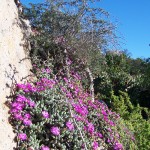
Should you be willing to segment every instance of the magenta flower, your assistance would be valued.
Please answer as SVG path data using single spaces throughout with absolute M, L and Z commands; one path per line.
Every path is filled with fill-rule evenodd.
M 20 113 L 16 113 L 15 115 L 14 113 L 14 118 L 18 120 L 22 120 L 23 118 L 21 114 Z
M 74 116 L 77 121 L 83 121 L 84 119 L 82 117 L 78 116 Z
M 107 123 L 108 121 L 108 117 L 106 116 L 104 116 L 104 119 Z
M 16 99 L 17 102 L 22 102 L 27 101 L 26 97 L 22 96 L 23 95 L 18 95 L 18 97 Z
M 85 150 L 83 149 L 85 149 L 85 144 L 84 143 L 81 145 L 81 149 Z
M 108 115 L 105 110 L 102 110 L 101 112 L 104 116 L 108 116 Z
M 97 136 L 102 139 L 103 137 L 103 135 L 101 133 L 97 133 Z
M 74 104 L 74 106 L 73 104 L 75 111 L 83 116 L 86 116 L 88 113 L 87 107 L 85 106 L 80 106 L 79 104 Z
M 94 108 L 95 109 L 97 109 L 99 107 L 96 105 L 90 100 L 89 102 L 88 100 L 88 105 Z
M 107 128 L 108 132 L 112 132 L 112 129 L 111 128 Z
M 16 109 L 11 109 L 11 111 L 9 112 L 14 113 L 18 113 L 20 111 Z
M 71 131 L 74 130 L 74 126 L 72 122 L 70 121 L 69 120 L 66 124 L 67 128 Z
M 68 84 L 68 88 L 69 86 L 72 90 L 74 88 L 73 84 Z
M 46 68 L 45 70 L 48 75 L 51 71 L 49 68 Z
M 66 95 L 68 98 L 72 99 L 72 94 L 69 92 L 67 92 Z
M 114 122 L 112 121 L 109 122 L 110 126 L 115 126 Z
M 122 144 L 120 143 L 115 143 L 114 148 L 114 150 L 122 150 L 123 148 Z
M 49 118 L 49 113 L 46 111 L 42 111 L 42 116 L 45 118 Z
M 30 107 L 35 107 L 35 102 L 34 101 L 30 101 L 29 99 L 28 103 Z
M 24 115 L 24 118 L 29 119 L 31 118 L 31 115 L 28 113 Z
M 94 132 L 94 125 L 92 123 L 88 123 L 87 130 L 90 134 L 93 134 Z
M 23 90 L 26 92 L 36 92 L 36 88 L 34 87 L 29 83 L 27 83 L 26 86 L 27 87 Z
M 23 121 L 24 125 L 29 126 L 32 124 L 31 120 L 30 120 L 27 118 L 26 117 Z
M 42 150 L 50 150 L 50 148 L 46 146 L 42 146 L 41 149 Z
M 108 137 L 107 142 L 110 143 L 111 143 L 111 141 Z
M 17 86 L 18 88 L 23 90 L 25 92 L 35 92 L 37 90 L 29 83 L 25 84 L 17 84 Z
M 17 102 L 13 102 L 11 105 L 12 107 L 18 110 L 22 110 L 24 108 L 24 104 Z
M 26 86 L 23 84 L 16 84 L 16 85 L 18 88 L 23 90 L 23 88 L 24 90 Z
M 27 139 L 27 135 L 24 133 L 20 133 L 18 136 L 20 140 L 26 140 Z
M 68 79 L 65 77 L 63 78 L 66 83 L 68 83 Z
M 52 134 L 58 136 L 60 133 L 60 129 L 57 127 L 51 127 L 50 131 L 51 131 Z
M 93 150 L 97 150 L 98 148 L 98 142 L 94 141 L 92 147 L 93 145 Z

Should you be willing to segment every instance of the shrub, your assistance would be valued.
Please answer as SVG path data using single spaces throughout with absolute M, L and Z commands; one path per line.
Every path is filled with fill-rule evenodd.
M 82 80 L 78 74 L 72 71 L 69 72 L 69 78 L 63 72 L 63 71 L 56 75 L 53 72 L 53 68 L 52 63 L 46 62 L 44 66 L 42 65 L 34 65 L 34 72 L 36 76 L 35 81 L 30 81 L 29 83 L 21 84 L 16 84 L 16 95 L 14 99 L 11 103 L 11 120 L 17 135 L 18 148 L 21 150 L 32 149 L 39 150 L 60 149 L 64 150 L 89 149 L 97 150 L 101 146 L 106 149 L 112 149 L 119 150 L 126 149 L 126 147 L 130 145 L 134 146 L 134 142 L 133 137 L 126 133 L 126 131 L 122 129 L 122 122 L 118 114 L 109 110 L 107 106 L 103 103 L 97 100 L 93 102 L 91 100 L 91 96 L 88 92 L 83 90 L 81 83 L 81 79 Z
M 137 148 L 141 150 L 145 150 L 149 149 L 150 145 L 149 141 L 150 137 L 150 130 L 149 115 L 148 117 L 149 112 L 148 109 L 138 106 L 140 105 L 135 106 L 131 103 L 130 98 L 126 92 L 119 91 L 119 96 L 114 95 L 114 94 L 112 91 L 111 93 L 112 107 L 113 111 L 120 114 L 121 118 L 125 121 L 123 121 L 128 129 L 135 135 L 136 142 Z M 147 120 L 145 119 L 143 119 L 142 112 L 143 110 L 147 116 Z

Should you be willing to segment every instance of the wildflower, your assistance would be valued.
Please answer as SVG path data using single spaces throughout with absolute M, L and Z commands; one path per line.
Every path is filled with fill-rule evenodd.
M 92 123 L 88 123 L 87 130 L 90 134 L 93 134 L 94 132 L 94 125 Z
M 46 146 L 42 146 L 41 149 L 42 150 L 50 150 L 50 148 Z
M 88 100 L 88 105 L 94 108 L 95 109 L 99 108 L 96 106 L 98 105 L 96 105 L 90 100 L 89 102 Z
M 30 101 L 29 99 L 28 103 L 30 107 L 35 107 L 35 102 L 34 101 Z
M 68 79 L 65 77 L 63 78 L 66 83 L 68 83 Z
M 73 88 L 73 84 L 68 84 L 68 88 L 69 86 L 72 90 Z
M 22 96 L 23 95 L 18 95 L 18 97 L 16 99 L 17 102 L 23 102 L 27 100 L 26 97 Z
M 49 113 L 46 111 L 42 111 L 42 116 L 45 118 L 49 118 Z
M 26 88 L 23 90 L 26 92 L 36 92 L 36 88 L 34 87 L 29 83 L 27 83 Z
M 22 120 L 23 118 L 21 114 L 20 113 L 16 113 L 15 115 L 14 113 L 14 118 L 18 120 Z
M 24 84 L 16 84 L 17 88 L 24 90 L 26 87 Z
M 24 104 L 17 102 L 13 102 L 11 105 L 12 107 L 18 110 L 22 110 L 24 108 Z
M 103 109 L 101 112 L 104 116 L 108 116 L 108 115 Z
M 92 147 L 93 145 L 93 150 L 97 150 L 98 148 L 98 142 L 94 141 Z
M 52 127 L 50 130 L 52 134 L 58 136 L 60 133 L 60 129 L 57 127 Z
M 120 143 L 115 143 L 114 148 L 114 150 L 122 150 L 123 148 L 122 144 Z
M 32 124 L 31 120 L 30 120 L 27 118 L 26 117 L 23 121 L 23 122 L 26 126 L 30 126 Z
M 110 126 L 115 126 L 114 122 L 112 121 L 109 122 Z
M 26 140 L 27 139 L 27 135 L 25 133 L 21 133 L 18 135 L 19 139 L 24 140 Z
M 84 143 L 81 145 L 81 149 L 85 150 L 83 149 L 85 149 L 85 144 Z
M 85 120 L 81 117 L 76 115 L 74 116 L 77 121 L 81 121 Z
M 74 131 L 74 126 L 72 122 L 68 121 L 66 124 L 66 125 L 68 128 L 68 129 L 72 131 L 73 129 Z
M 71 99 L 72 97 L 72 95 L 69 91 L 68 93 L 67 91 L 66 96 Z
M 46 68 L 45 71 L 48 75 L 51 71 L 49 68 Z
M 29 119 L 31 118 L 31 115 L 28 113 L 24 115 L 24 118 Z
M 72 105 L 74 106 L 75 111 L 83 116 L 86 116 L 88 114 L 88 110 L 87 110 L 86 106 L 81 106 L 77 104 Z
M 103 135 L 101 133 L 97 133 L 97 136 L 102 139 L 103 137 Z
M 104 116 L 104 119 L 107 123 L 108 121 L 108 117 L 106 116 Z
M 13 113 L 18 113 L 20 111 L 14 108 L 13 110 L 12 108 L 10 112 Z
M 111 141 L 108 137 L 107 142 L 107 143 L 111 143 Z
M 108 132 L 112 132 L 112 129 L 111 128 L 107 128 Z

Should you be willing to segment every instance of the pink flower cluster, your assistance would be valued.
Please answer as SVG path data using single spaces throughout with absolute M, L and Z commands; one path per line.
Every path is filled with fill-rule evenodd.
M 93 150 L 97 150 L 98 148 L 98 142 L 94 141 L 93 144 Z
M 76 112 L 83 116 L 86 116 L 88 114 L 88 110 L 86 106 L 82 106 L 78 104 L 73 104 L 73 106 Z
M 43 91 L 48 88 L 53 88 L 53 87 L 56 83 L 56 81 L 52 79 L 42 78 L 41 78 L 39 82 L 36 83 L 36 86 L 34 86 L 29 83 L 25 84 L 17 84 L 17 88 L 21 89 L 25 92 L 27 93 L 30 92 L 38 92 Z
M 69 120 L 66 124 L 67 128 L 71 131 L 74 130 L 74 126 L 72 122 L 70 121 Z
M 52 79 L 42 78 L 41 78 L 39 82 L 36 83 L 36 87 L 38 92 L 46 90 L 48 88 L 53 88 L 53 87 L 56 83 L 56 81 Z
M 52 72 L 51 69 L 47 68 L 43 68 L 42 71 L 42 73 L 44 73 L 48 74 Z
M 17 84 L 17 86 L 18 88 L 23 90 L 25 92 L 36 92 L 36 88 L 32 85 L 29 83 L 25 84 Z
M 114 146 L 114 150 L 123 150 L 123 147 L 121 143 L 116 142 Z
M 28 106 L 32 108 L 35 107 L 35 102 L 30 100 L 25 97 L 21 95 L 18 95 L 16 99 L 15 98 L 14 102 L 11 103 L 11 111 L 10 111 L 15 119 L 19 121 L 22 121 L 24 125 L 29 126 L 33 123 L 32 122 L 30 119 L 31 119 L 31 115 L 28 113 L 24 113 L 26 114 L 22 113 L 22 112 L 25 107 Z
M 86 135 L 91 136 L 94 141 L 94 143 L 92 139 L 91 148 L 92 146 L 93 150 L 97 150 L 99 146 L 98 139 L 102 139 L 107 140 L 107 141 L 110 145 L 114 145 L 114 150 L 122 150 L 123 148 L 122 144 L 118 142 L 120 137 L 119 135 L 115 137 L 118 133 L 113 132 L 113 126 L 115 126 L 114 120 L 119 118 L 117 118 L 117 114 L 113 114 L 107 107 L 107 106 L 100 102 L 96 100 L 93 102 L 89 99 L 91 99 L 91 95 L 87 92 L 84 91 L 80 82 L 80 76 L 73 72 L 71 77 L 72 79 L 71 81 L 69 80 L 65 77 L 63 77 L 63 81 L 65 81 L 65 86 L 58 86 L 65 95 L 67 99 L 67 101 L 71 107 L 73 112 L 73 116 L 77 123 L 82 124 L 81 126 L 84 130 Z M 25 126 L 30 126 L 32 123 L 33 119 L 30 113 L 27 113 L 23 112 L 24 108 L 28 107 L 33 108 L 36 106 L 35 102 L 21 95 L 18 95 L 16 99 L 11 103 L 11 111 L 12 115 L 17 121 L 21 121 Z M 31 85 L 30 83 L 24 84 L 17 84 L 17 87 L 22 90 L 26 93 L 28 94 L 32 92 L 34 93 L 37 92 L 41 92 L 47 89 L 52 89 L 57 83 L 55 79 L 53 79 L 41 78 L 40 81 L 36 82 L 35 86 Z M 49 129 L 50 134 L 51 134 L 55 136 L 59 136 L 61 133 L 61 129 L 58 125 L 54 125 Z M 71 121 L 65 121 L 65 126 L 68 130 L 73 132 L 76 128 L 75 124 Z M 43 111 L 40 112 L 42 117 L 47 121 L 51 118 L 49 112 L 42 108 Z M 20 140 L 26 140 L 28 136 L 24 133 L 20 133 L 18 136 Z M 41 150 L 50 150 L 50 148 L 44 145 L 41 148 Z M 43 69 L 43 73 L 46 73 L 48 74 L 52 71 L 48 69 Z M 98 126 L 99 120 L 103 120 L 103 126 Z M 108 139 L 103 135 L 106 133 L 111 137 Z M 91 113 L 96 118 L 92 119 L 91 119 Z
M 105 138 L 101 132 L 103 129 L 99 130 L 96 129 L 98 128 L 95 128 L 93 123 L 92 122 L 88 120 L 88 116 L 90 116 L 90 111 L 95 111 L 95 113 L 98 118 L 97 117 L 98 121 L 100 119 L 104 121 L 104 127 L 104 131 L 111 135 L 113 139 L 109 139 L 109 143 L 113 144 L 114 143 L 115 143 L 114 139 L 115 134 L 112 128 L 114 126 L 115 126 L 114 120 L 115 120 L 118 119 L 117 114 L 115 114 L 109 110 L 106 104 L 97 100 L 95 100 L 95 102 L 90 101 L 92 100 L 85 101 L 91 97 L 91 95 L 83 91 L 83 89 L 79 81 L 78 82 L 78 77 L 76 76 L 71 81 L 66 78 L 63 78 L 67 86 L 67 88 L 61 87 L 62 91 L 66 94 L 66 96 L 69 100 L 70 104 L 71 103 L 75 113 L 74 116 L 75 120 L 81 122 L 84 124 L 84 130 L 88 133 L 93 136 L 95 136 L 95 139 L 98 138 L 102 139 Z M 98 146 L 98 143 L 95 141 L 93 144 L 93 149 L 96 150 Z M 65 126 L 69 127 L 68 128 L 70 131 L 71 123 L 67 123 L 69 124 Z M 112 118 L 113 120 L 111 120 Z

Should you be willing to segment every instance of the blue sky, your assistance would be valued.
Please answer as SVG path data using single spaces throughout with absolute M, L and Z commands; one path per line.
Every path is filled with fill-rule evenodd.
M 130 54 L 131 52 L 131 57 L 135 58 L 139 57 L 142 58 L 146 58 L 150 57 L 150 45 L 149 47 L 150 41 L 150 0 L 102 0 L 99 4 L 100 7 L 103 8 L 110 13 L 110 20 L 116 24 L 117 24 L 117 34 L 122 37 L 121 38 L 120 42 L 122 50 L 123 49 L 127 49 Z M 43 2 L 46 0 L 22 0 L 20 1 L 24 4 L 28 4 L 30 2 L 35 3 L 39 2 Z

